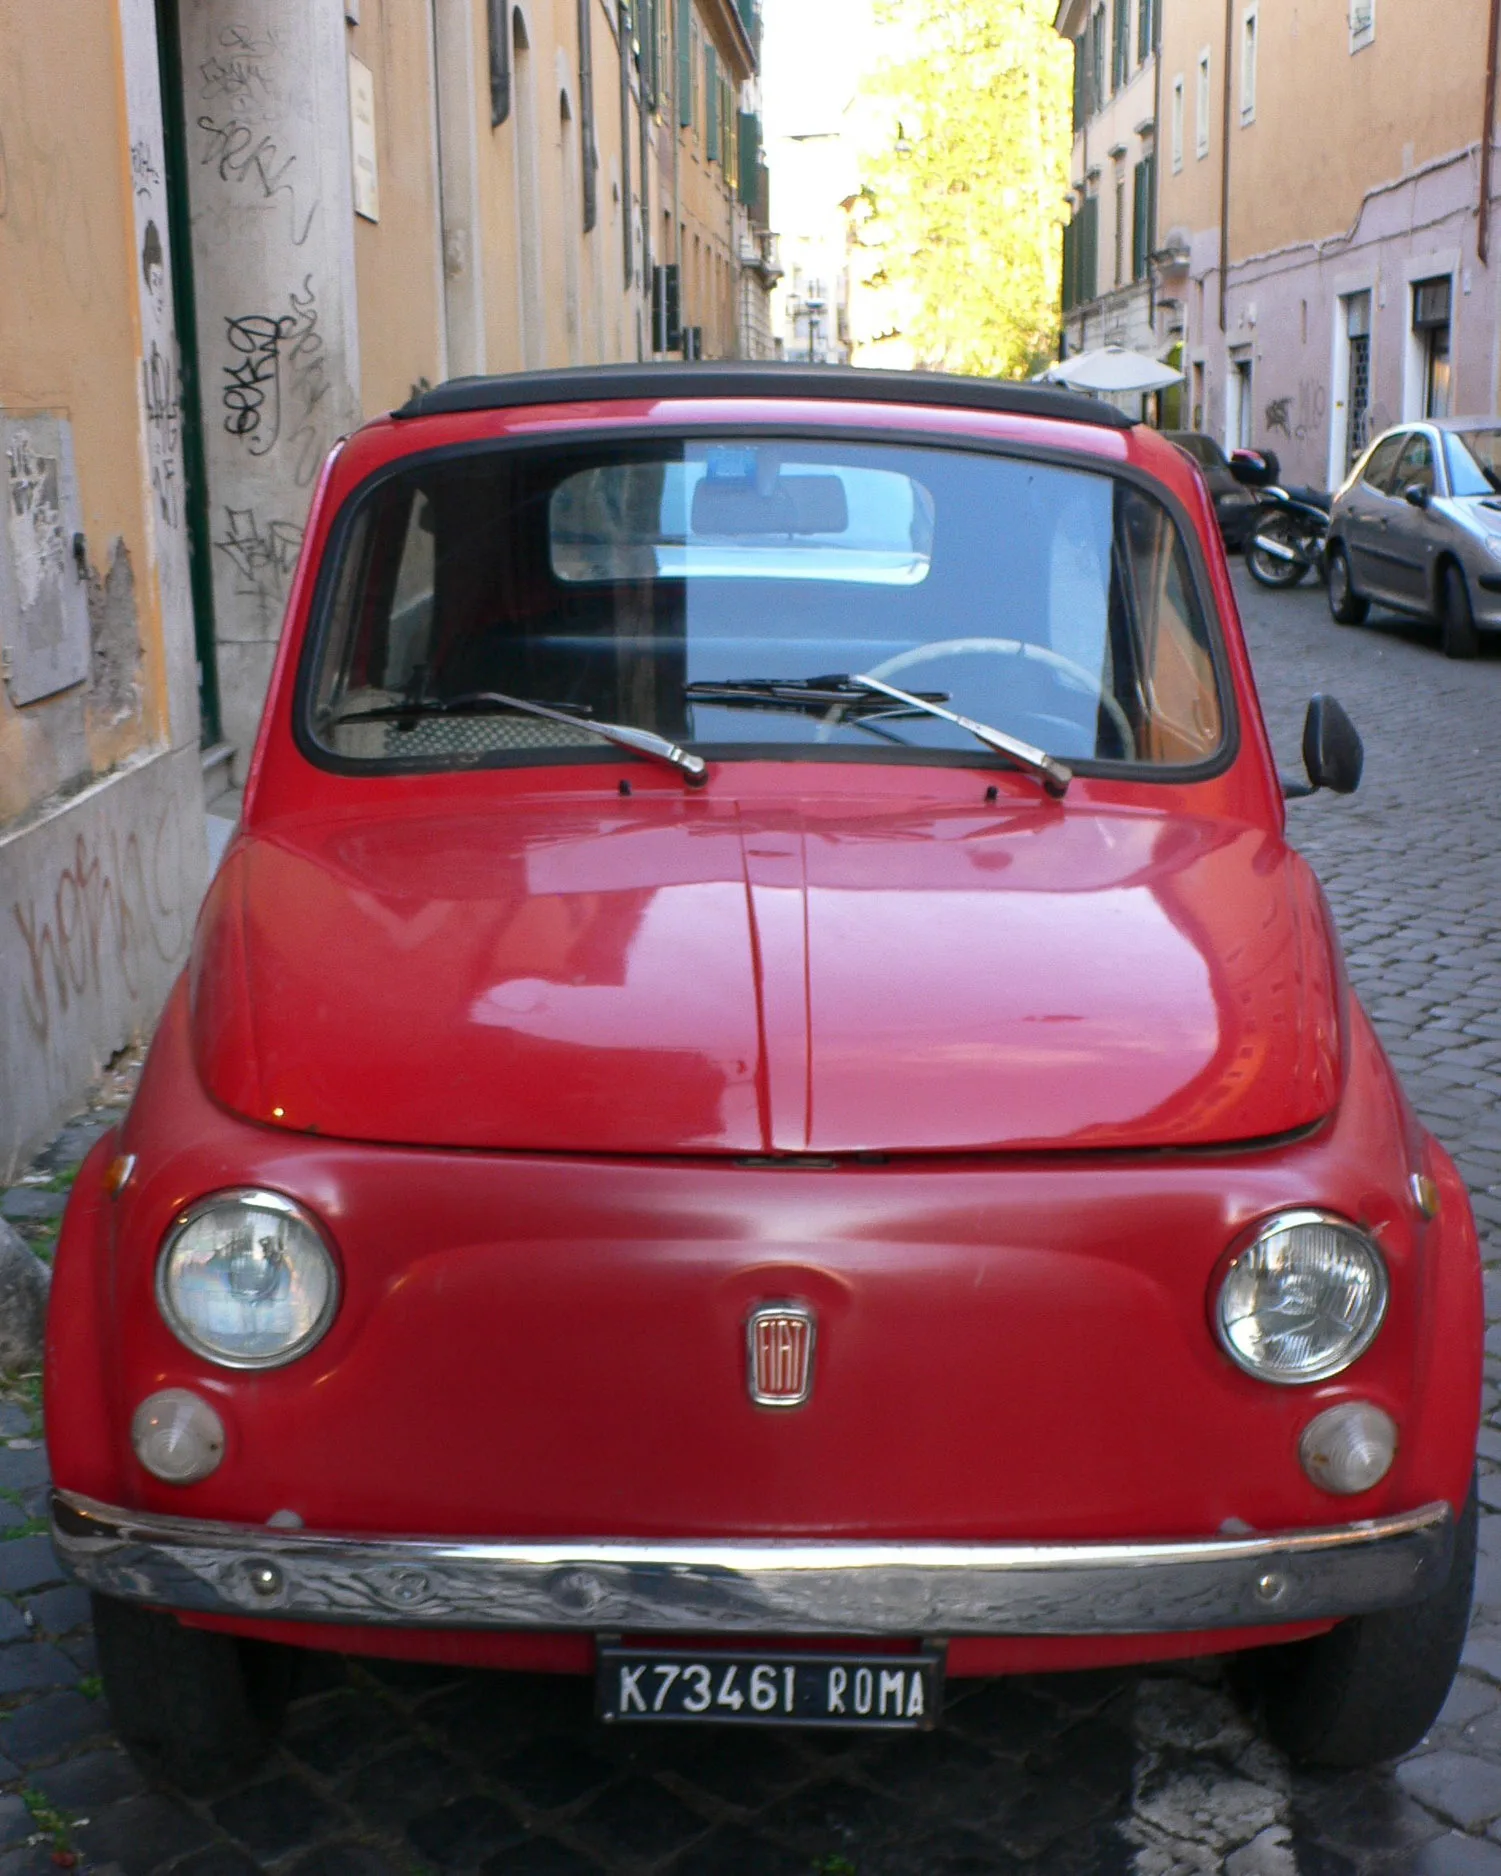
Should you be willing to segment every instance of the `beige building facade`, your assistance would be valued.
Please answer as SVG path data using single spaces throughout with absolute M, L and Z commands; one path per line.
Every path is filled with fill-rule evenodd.
M 1494 413 L 1501 405 L 1501 310 L 1493 232 L 1498 174 L 1486 173 L 1488 60 L 1492 55 L 1492 0 L 1336 0 L 1236 0 L 1228 10 L 1221 0 L 1164 0 L 1161 55 L 1162 128 L 1155 264 L 1158 346 L 1181 343 L 1185 378 L 1180 421 L 1232 445 L 1274 448 L 1289 480 L 1336 488 L 1368 439 L 1393 422 L 1426 414 Z
M 149 1025 L 185 955 L 210 862 L 203 803 L 244 777 L 319 464 L 341 433 L 449 375 L 648 357 L 671 346 L 710 358 L 770 345 L 756 192 L 760 161 L 755 0 L 510 0 L 0 0 L 0 473 L 7 485 L 0 553 L 0 1182 L 41 1142 L 112 1052 Z
M 1108 344 L 1150 350 L 1154 333 L 1149 257 L 1154 245 L 1155 164 L 1158 145 L 1158 42 L 1160 8 L 1174 0 L 1061 0 L 1054 22 L 1055 27 L 1074 47 L 1074 133 L 1070 164 L 1071 219 L 1064 234 L 1061 352 L 1067 357 Z

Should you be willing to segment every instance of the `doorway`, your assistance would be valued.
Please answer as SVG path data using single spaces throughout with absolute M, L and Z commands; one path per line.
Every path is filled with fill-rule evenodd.
M 183 511 L 187 534 L 202 743 L 206 749 L 223 739 L 217 659 L 211 554 L 212 550 L 203 428 L 186 143 L 185 97 L 182 70 L 179 0 L 156 0 L 155 13 L 164 150 L 164 186 L 167 202 L 173 313 L 179 353 L 179 396 L 184 485 Z

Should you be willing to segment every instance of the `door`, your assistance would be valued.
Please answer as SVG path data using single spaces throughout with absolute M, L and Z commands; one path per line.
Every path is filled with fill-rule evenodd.
M 1439 543 L 1439 524 L 1431 503 L 1439 491 L 1433 438 L 1426 431 L 1413 431 L 1399 457 L 1389 487 L 1385 525 L 1379 546 L 1386 563 L 1386 577 L 1393 603 L 1426 612 L 1432 603 L 1433 583 L 1432 569 Z M 1430 506 L 1417 508 L 1406 499 L 1406 490 L 1419 487 L 1426 493 Z
M 167 198 L 172 299 L 179 356 L 179 397 L 184 483 L 183 515 L 187 534 L 200 710 L 201 742 L 207 748 L 219 742 L 222 736 L 211 553 L 211 538 L 203 430 L 191 225 L 187 180 L 186 123 L 178 0 L 155 0 L 164 152 L 164 186 Z
M 1389 563 L 1384 551 L 1384 536 L 1389 526 L 1392 499 L 1388 491 L 1410 433 L 1403 431 L 1384 438 L 1371 454 L 1360 478 L 1343 505 L 1341 533 L 1349 551 L 1354 584 L 1364 597 L 1383 599 L 1391 595 Z

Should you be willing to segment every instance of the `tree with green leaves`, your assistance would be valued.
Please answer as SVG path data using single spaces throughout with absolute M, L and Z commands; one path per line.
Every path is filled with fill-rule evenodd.
M 867 130 L 860 196 L 852 206 L 858 274 L 896 310 L 902 338 L 921 367 L 1024 378 L 1043 368 L 1054 352 L 1071 130 L 1071 46 L 1051 29 L 1057 0 L 886 0 L 878 15 L 898 48 L 862 84 L 859 108 Z

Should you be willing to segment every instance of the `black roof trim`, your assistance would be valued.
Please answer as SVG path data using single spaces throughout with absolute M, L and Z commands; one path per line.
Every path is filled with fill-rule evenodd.
M 833 366 L 732 362 L 631 364 L 459 378 L 421 392 L 391 414 L 398 418 L 555 404 L 648 399 L 807 399 L 941 406 L 1052 419 L 1116 429 L 1132 429 L 1137 421 L 1106 402 L 1056 387 L 989 378 Z

